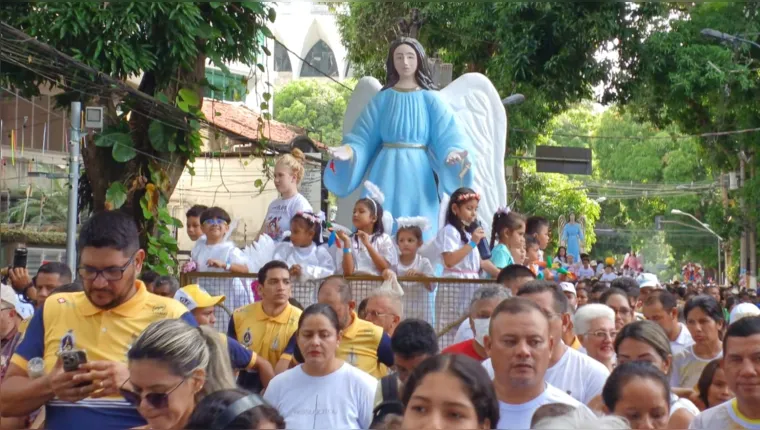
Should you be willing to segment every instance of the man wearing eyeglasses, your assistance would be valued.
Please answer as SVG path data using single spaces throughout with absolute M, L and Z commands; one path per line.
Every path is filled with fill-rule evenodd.
M 403 305 L 399 296 L 392 291 L 383 289 L 372 292 L 368 298 L 367 304 L 365 312 L 366 320 L 382 328 L 385 333 L 389 336 L 393 336 L 394 331 L 402 319 Z
M 137 279 L 146 254 L 139 246 L 137 227 L 133 219 L 123 213 L 107 211 L 96 214 L 82 227 L 78 242 L 80 263 L 78 273 L 85 292 L 56 294 L 35 314 L 15 355 L 0 389 L 0 413 L 4 416 L 25 416 L 46 405 L 46 429 L 119 429 L 137 427 L 145 423 L 136 410 L 119 396 L 118 389 L 128 378 L 126 356 L 131 344 L 149 323 L 168 318 L 181 318 L 194 325 L 196 321 L 182 304 L 174 300 L 150 294 L 143 283 Z M 64 372 L 59 353 L 78 350 L 85 351 L 88 360 L 74 371 Z M 38 357 L 44 360 L 45 375 L 31 380 L 27 367 L 30 360 Z

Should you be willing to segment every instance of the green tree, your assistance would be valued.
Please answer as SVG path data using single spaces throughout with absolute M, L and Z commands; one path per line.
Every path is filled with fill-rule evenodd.
M 718 40 L 703 36 L 700 32 L 708 27 L 725 33 L 743 35 L 755 41 L 760 31 L 760 6 L 756 3 L 697 2 L 683 4 L 678 14 L 673 14 L 666 27 L 654 28 L 652 34 L 641 43 L 630 58 L 624 58 L 626 65 L 615 80 L 614 96 L 637 116 L 661 128 L 674 124 L 684 133 L 695 134 L 726 130 L 752 129 L 760 126 L 760 81 L 757 69 L 758 54 L 756 48 L 748 44 L 724 45 Z M 760 181 L 756 176 L 748 180 L 742 190 L 729 193 L 724 206 L 702 207 L 697 215 L 708 222 L 721 236 L 734 238 L 739 234 L 738 225 L 755 230 L 760 218 L 758 194 Z M 756 132 L 732 135 L 721 135 L 698 139 L 699 153 L 705 154 L 704 161 L 715 173 L 739 170 L 739 150 L 751 155 L 759 149 Z M 748 165 L 747 171 L 754 172 L 760 163 L 755 156 Z M 689 166 L 673 158 L 674 171 Z M 740 208 L 737 201 L 740 196 L 747 200 L 746 208 Z
M 274 119 L 281 122 L 301 127 L 312 133 L 317 133 L 311 137 L 322 139 L 323 143 L 330 145 L 339 145 L 342 141 L 342 133 L 343 119 L 347 105 L 351 95 L 351 90 L 336 83 L 327 83 L 312 79 L 300 79 L 291 82 L 275 91 L 274 101 Z M 349 88 L 353 88 L 355 82 L 345 82 Z
M 48 228 L 52 225 L 63 226 L 67 219 L 68 190 L 63 187 L 60 181 L 55 181 L 50 189 L 33 189 L 29 197 L 28 204 L 26 198 L 19 199 L 9 210 L 8 217 L 11 223 L 21 224 L 24 223 L 28 226 L 36 226 Z M 26 191 L 21 191 L 14 194 L 21 195 Z
M 646 32 L 650 22 L 662 13 L 665 7 L 658 2 L 636 4 L 620 2 L 369 2 L 345 2 L 338 23 L 342 37 L 348 49 L 350 62 L 359 75 L 366 74 L 381 78 L 386 74 L 384 64 L 390 42 L 400 34 L 399 21 L 410 16 L 411 10 L 417 7 L 424 21 L 418 37 L 431 56 L 437 56 L 455 66 L 455 76 L 467 71 L 485 73 L 503 96 L 515 93 L 526 94 L 527 102 L 510 112 L 511 128 L 541 129 L 553 115 L 560 113 L 574 103 L 591 98 L 593 85 L 607 81 L 613 63 L 595 55 L 600 46 L 617 39 L 616 50 L 621 52 L 637 45 Z M 535 135 L 515 132 L 510 138 L 510 151 L 517 151 L 534 145 Z
M 548 249 L 550 253 L 557 249 L 559 234 L 557 221 L 561 215 L 567 217 L 570 212 L 574 212 L 578 217 L 582 216 L 586 219 L 585 238 L 585 249 L 590 250 L 596 241 L 594 227 L 600 216 L 600 209 L 599 204 L 588 198 L 581 182 L 571 179 L 564 175 L 554 174 L 535 173 L 534 169 L 528 169 L 521 177 L 520 191 L 521 196 L 520 203 L 515 209 L 525 214 L 540 216 L 544 217 L 552 223 L 552 240 Z
M 188 131 L 181 131 L 151 119 L 151 112 L 139 112 L 120 100 L 98 100 L 98 86 L 87 84 L 93 76 L 50 73 L 43 58 L 31 58 L 26 68 L 3 66 L 0 79 L 30 95 L 37 94 L 40 83 L 47 83 L 67 91 L 58 98 L 63 103 L 73 100 L 106 105 L 107 128 L 94 142 L 83 149 L 85 180 L 91 190 L 91 203 L 95 211 L 120 207 L 138 220 L 144 232 L 144 244 L 149 254 L 148 267 L 164 274 L 172 265 L 176 244 L 167 227 L 182 224 L 168 213 L 166 204 L 187 162 L 193 162 L 201 147 L 199 118 L 203 92 L 206 86 L 205 69 L 207 60 L 226 71 L 225 63 L 237 62 L 256 66 L 267 49 L 262 43 L 265 37 L 272 37 L 266 23 L 275 20 L 275 11 L 271 6 L 257 1 L 231 2 L 32 2 L 5 4 L 0 11 L 0 19 L 103 73 L 122 80 L 132 76 L 141 76 L 138 90 L 161 101 L 174 104 L 187 114 Z

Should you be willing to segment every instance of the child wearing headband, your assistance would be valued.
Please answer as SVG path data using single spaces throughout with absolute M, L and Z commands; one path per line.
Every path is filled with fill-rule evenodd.
M 290 221 L 290 237 L 276 247 L 272 260 L 284 261 L 289 266 L 292 277 L 301 282 L 313 279 L 320 279 L 334 274 L 336 269 L 334 260 L 328 249 L 322 246 L 322 219 L 310 212 L 297 212 Z

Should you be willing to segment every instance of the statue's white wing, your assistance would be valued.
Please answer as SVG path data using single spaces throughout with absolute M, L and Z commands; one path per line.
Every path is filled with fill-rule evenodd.
M 357 84 L 348 103 L 344 118 L 343 127 L 343 134 L 346 135 L 352 130 L 359 117 L 372 99 L 382 88 L 382 84 L 374 77 L 363 77 Z M 348 196 L 344 198 L 338 198 L 338 208 L 335 221 L 340 224 L 347 225 L 352 225 L 352 217 L 354 204 L 360 197 L 364 188 L 360 186 Z M 368 171 L 364 179 L 365 181 Z
M 558 244 L 561 246 L 566 246 L 562 238 L 563 231 L 566 224 L 566 219 L 564 215 L 560 215 L 558 219 Z
M 442 98 L 450 103 L 467 135 L 471 137 L 476 153 L 468 157 L 474 176 L 474 190 L 480 194 L 479 217 L 489 238 L 493 216 L 499 208 L 507 206 L 507 191 L 504 168 L 504 161 L 506 149 L 507 115 L 498 92 L 488 78 L 479 73 L 469 73 L 460 77 L 439 92 Z

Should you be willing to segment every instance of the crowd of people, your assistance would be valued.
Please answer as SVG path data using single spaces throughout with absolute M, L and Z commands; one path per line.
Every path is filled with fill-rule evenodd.
M 297 155 L 280 158 L 275 169 L 275 183 L 283 197 L 271 206 L 263 231 L 277 242 L 274 258 L 257 268 L 254 288 L 234 277 L 221 286 L 226 294 L 196 284 L 181 286 L 174 277 L 158 277 L 142 271 L 145 259 L 134 220 L 119 212 L 102 212 L 89 219 L 79 232 L 76 283 L 66 265 L 48 263 L 32 278 L 24 268 L 13 268 L 0 297 L 0 428 L 99 429 L 262 429 L 269 428 L 392 429 L 401 428 L 560 429 L 760 429 L 760 312 L 751 295 L 696 283 L 662 285 L 655 275 L 641 272 L 613 273 L 609 264 L 599 273 L 586 254 L 571 272 L 572 262 L 547 263 L 543 256 L 550 238 L 548 221 L 503 210 L 494 215 L 490 257 L 477 250 L 486 232 L 476 223 L 479 195 L 465 188 L 452 194 L 445 222 L 427 256 L 422 256 L 424 221 L 396 219 L 396 235 L 383 223 L 382 200 L 370 196 L 356 202 L 353 234 L 339 228 L 323 234 L 324 221 L 309 211 L 296 190 L 304 171 Z M 202 271 L 253 272 L 249 258 L 229 240 L 230 218 L 222 208 L 193 208 L 187 215 L 188 234 L 196 241 L 191 266 Z M 428 308 L 405 314 L 406 300 L 426 301 L 435 291 L 434 275 L 472 280 L 490 276 L 492 283 L 463 283 L 456 299 L 464 318 L 451 345 L 443 346 Z M 402 295 L 392 288 L 378 288 L 359 298 L 345 276 L 359 273 L 385 277 L 414 276 Z M 293 283 L 314 278 L 316 303 L 304 307 L 293 298 Z M 218 318 L 228 318 L 226 334 L 215 329 Z M 221 305 L 234 310 L 229 317 Z

